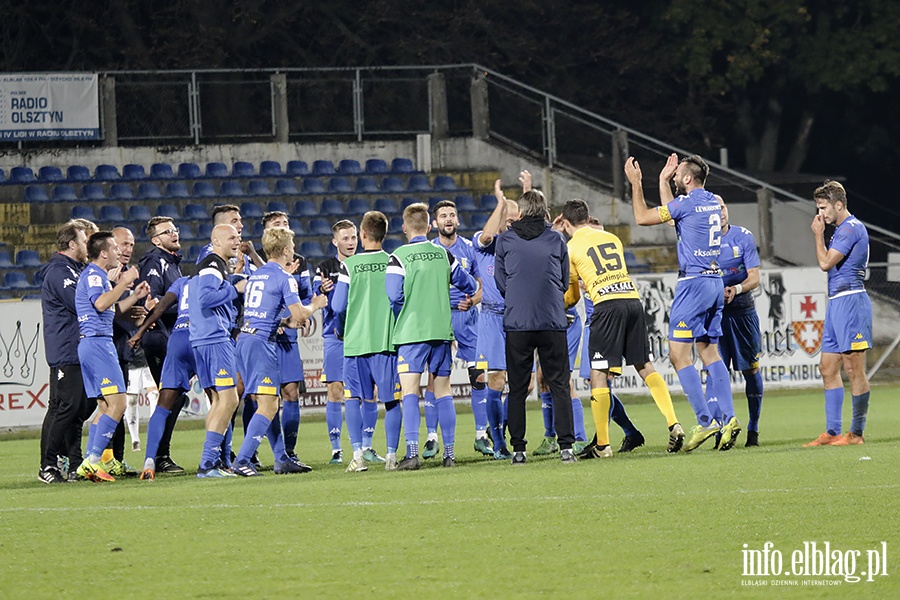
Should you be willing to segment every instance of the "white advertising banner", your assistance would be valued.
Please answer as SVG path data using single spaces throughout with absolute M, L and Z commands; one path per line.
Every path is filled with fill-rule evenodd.
M 826 275 L 816 268 L 788 268 L 762 271 L 759 287 L 754 292 L 761 328 L 762 351 L 760 366 L 766 387 L 778 387 L 818 385 L 821 381 L 818 366 L 826 303 Z M 39 300 L 0 303 L 4 316 L 0 324 L 0 428 L 40 425 L 46 410 L 49 394 L 49 369 L 46 365 Z M 673 274 L 635 276 L 644 306 L 655 366 L 673 391 L 680 389 L 677 377 L 669 362 L 667 345 L 668 319 L 677 277 Z M 305 407 L 323 406 L 326 401 L 327 386 L 321 379 L 323 364 L 323 347 L 320 312 L 316 314 L 309 329 L 300 337 L 299 346 L 303 360 L 307 394 L 301 398 Z M 633 368 L 629 367 L 613 383 L 614 390 L 624 393 L 648 394 L 646 388 Z M 466 399 L 470 389 L 465 363 L 455 360 L 451 380 L 454 398 Z M 200 416 L 208 411 L 208 403 L 196 380 L 188 394 L 190 401 L 184 410 L 189 414 Z M 139 401 L 142 422 L 149 417 L 149 401 L 143 396 Z M 584 380 L 576 379 L 576 388 L 583 396 L 590 393 Z M 734 373 L 733 380 L 736 387 L 744 385 L 740 373 Z
M 99 115 L 98 74 L 70 73 L 48 73 L 38 74 L 21 73 L 17 74 L 0 74 L 0 141 L 14 141 L 66 139 L 97 139 L 101 138 Z

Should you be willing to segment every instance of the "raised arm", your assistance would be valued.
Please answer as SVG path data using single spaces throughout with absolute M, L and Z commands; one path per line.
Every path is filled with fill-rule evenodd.
M 632 186 L 632 203 L 635 220 L 638 225 L 647 226 L 660 224 L 666 221 L 661 218 L 659 210 L 648 208 L 645 201 L 642 185 L 642 172 L 639 164 L 634 157 L 629 157 L 625 163 L 625 174 Z
M 156 323 L 171 306 L 175 305 L 178 301 L 178 296 L 171 292 L 167 292 L 152 310 L 146 316 L 142 324 L 134 334 L 128 341 L 129 345 L 133 348 L 137 348 L 140 345 L 142 337 L 146 331 Z
M 501 183 L 501 179 L 496 179 L 494 187 L 494 195 L 497 200 L 497 204 L 485 225 L 478 241 L 481 247 L 486 247 L 490 245 L 496 235 L 500 232 L 500 228 L 506 220 L 507 216 L 507 200 L 502 190 Z

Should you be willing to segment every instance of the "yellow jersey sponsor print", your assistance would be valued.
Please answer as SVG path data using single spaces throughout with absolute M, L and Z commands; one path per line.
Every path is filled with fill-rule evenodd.
M 586 294 L 595 305 L 606 300 L 625 299 L 639 299 L 639 295 L 636 287 L 628 274 L 625 263 L 623 246 L 618 237 L 611 233 L 589 227 L 581 227 L 575 231 L 568 243 L 570 266 L 570 283 L 565 296 L 566 306 L 574 306 L 580 297 L 578 279 L 584 282 Z

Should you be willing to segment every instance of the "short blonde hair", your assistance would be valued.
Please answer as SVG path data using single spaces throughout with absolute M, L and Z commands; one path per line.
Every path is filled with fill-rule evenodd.
M 428 206 L 423 203 L 413 203 L 406 207 L 403 212 L 403 222 L 409 232 L 424 234 L 428 232 L 429 218 L 429 213 Z
M 262 243 L 263 249 L 267 257 L 271 258 L 279 255 L 283 253 L 285 249 L 289 247 L 294 238 L 294 232 L 288 228 L 280 227 L 272 227 L 274 228 L 265 229 L 262 236 Z

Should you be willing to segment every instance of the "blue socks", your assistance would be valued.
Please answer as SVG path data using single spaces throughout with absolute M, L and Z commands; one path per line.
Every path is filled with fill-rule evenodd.
M 487 388 L 477 390 L 473 388 L 471 396 L 471 403 L 475 425 L 476 432 L 486 431 L 489 425 L 487 413 Z
M 586 433 L 584 421 L 584 416 L 583 405 L 580 398 L 572 398 L 573 418 L 575 441 L 586 441 Z
M 869 401 L 870 391 L 857 396 L 852 396 L 852 403 L 853 413 L 851 427 L 850 431 L 857 435 L 862 436 L 865 428 Z
M 84 458 L 87 458 L 89 454 L 88 450 L 93 446 L 96 435 L 96 430 L 97 426 L 93 423 L 90 423 L 88 431 L 89 431 L 88 438 L 87 446 L 85 448 Z
M 285 450 L 288 454 L 294 453 L 298 437 L 300 418 L 300 405 L 299 401 L 284 401 L 282 408 L 282 414 L 281 418 Z
M 87 447 L 87 454 L 90 462 L 94 464 L 98 463 L 103 452 L 111 441 L 117 426 L 119 422 L 104 414 L 100 416 L 96 426 L 93 442 Z
M 385 409 L 384 424 L 386 439 L 387 453 L 396 453 L 399 446 L 399 442 L 402 423 L 402 410 L 399 402 L 393 401 L 385 404 Z
M 149 420 L 147 430 L 147 443 L 145 455 L 145 459 L 151 459 L 155 460 L 160 442 L 165 429 L 167 419 L 171 411 L 159 405 L 157 405 Z
M 439 419 L 434 392 L 426 390 L 424 394 L 424 409 L 426 430 L 429 435 L 437 432 Z
M 247 435 L 249 423 L 256 411 L 257 406 L 256 403 L 248 398 L 244 399 L 242 414 L 242 424 L 245 436 Z
M 200 465 L 200 469 L 209 469 L 214 468 L 220 457 L 221 448 L 225 438 L 224 434 L 222 434 L 212 431 L 207 431 L 205 440 L 202 451 Z
M 826 428 L 828 435 L 840 435 L 842 428 L 842 410 L 844 391 L 843 387 L 828 389 L 824 389 L 825 402 Z
M 254 453 L 258 448 L 262 440 L 266 435 L 272 422 L 272 421 L 261 414 L 255 413 L 248 423 L 246 433 L 236 459 L 237 465 L 242 465 L 249 464 Z
M 347 425 L 347 429 L 351 444 L 354 451 L 362 449 L 362 422 L 361 401 L 357 398 L 345 399 L 344 403 L 345 417 Z
M 402 419 L 408 451 L 407 457 L 418 455 L 419 430 L 421 418 L 418 405 L 418 394 L 409 394 L 402 397 Z
M 707 403 L 699 373 L 692 364 L 677 371 L 677 375 L 683 391 L 695 413 L 698 423 L 704 427 L 709 425 L 712 419 L 707 407 Z
M 362 422 L 362 449 L 372 448 L 372 442 L 374 434 L 375 426 L 377 422 L 378 414 L 378 406 L 377 402 L 369 402 L 363 401 L 361 406 Z
M 614 393 L 611 392 L 611 398 L 610 417 L 623 431 L 626 436 L 634 435 L 638 431 L 628 416 L 623 404 Z
M 342 402 L 326 402 L 326 424 L 333 451 L 341 451 L 342 410 Z
M 435 402 L 438 414 L 438 420 L 442 434 L 442 438 L 445 448 L 448 446 L 452 447 L 455 442 L 456 415 L 454 406 L 452 396 L 445 396 L 437 398 Z M 450 455 L 452 458 L 452 451 Z
M 555 437 L 556 435 L 553 418 L 553 407 L 552 392 L 544 392 L 538 394 L 541 402 L 541 407 L 545 432 L 544 437 Z
M 282 434 L 282 422 L 277 411 L 271 422 L 266 434 L 276 462 L 284 463 L 290 460 L 287 454 L 284 443 L 284 437 Z
M 707 369 L 709 374 L 709 378 L 707 382 L 707 389 L 712 383 L 718 404 L 718 408 L 722 415 L 722 420 L 720 424 L 724 426 L 734 415 L 734 410 L 733 399 L 731 389 L 731 381 L 729 372 L 722 359 L 707 365 Z
M 747 431 L 758 432 L 758 426 L 761 412 L 761 408 L 763 396 L 763 385 L 761 371 L 745 376 L 745 393 L 748 401 L 749 417 Z
M 490 427 L 491 435 L 495 449 L 506 448 L 505 440 L 502 429 L 503 421 L 503 412 L 502 391 L 489 388 L 487 390 L 487 414 Z

